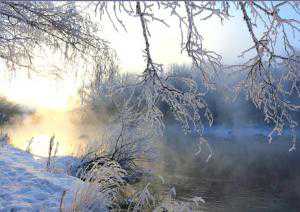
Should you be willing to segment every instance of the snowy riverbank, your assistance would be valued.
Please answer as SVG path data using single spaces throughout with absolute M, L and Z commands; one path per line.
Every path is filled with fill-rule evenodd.
M 42 210 L 51 211 L 56 211 L 58 210 L 63 192 L 67 191 L 64 199 L 67 203 L 72 198 L 72 194 L 77 185 L 81 183 L 79 179 L 64 174 L 52 173 L 46 171 L 44 162 L 35 159 L 31 154 L 17 149 L 5 144 L 0 147 L 0 211 L 23 210 L 38 211 Z

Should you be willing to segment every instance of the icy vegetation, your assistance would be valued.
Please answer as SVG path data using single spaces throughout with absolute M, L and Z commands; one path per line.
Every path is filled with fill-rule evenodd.
M 175 200 L 176 194 L 175 188 L 171 188 L 170 192 L 163 195 L 150 191 L 151 184 L 155 182 L 153 179 L 148 181 L 144 188 L 140 192 L 129 185 L 134 183 L 128 179 L 133 176 L 125 177 L 128 173 L 118 163 L 104 156 L 96 161 L 88 162 L 89 166 L 86 166 L 86 157 L 81 159 L 69 157 L 52 158 L 51 163 L 51 167 L 48 165 L 49 161 L 47 158 L 38 157 L 26 152 L 14 148 L 7 143 L 8 136 L 2 136 L 1 141 L 0 156 L 1 160 L 0 165 L 0 190 L 1 194 L 0 199 L 0 210 L 7 211 L 15 210 L 28 211 L 39 211 L 43 210 L 48 211 L 106 211 L 110 209 L 117 210 L 124 208 L 134 211 L 139 211 L 145 209 L 151 209 L 158 211 L 168 209 L 173 211 L 190 210 L 197 207 L 203 200 L 201 197 L 190 199 L 184 202 Z
M 44 149 L 46 158 L 42 158 L 32 155 L 31 146 L 36 144 L 37 137 L 30 139 L 25 152 L 12 148 L 8 143 L 9 137 L 5 135 L 1 141 L 0 154 L 0 210 L 11 210 L 102 211 L 109 210 L 150 211 L 199 211 L 206 201 L 206 197 L 199 193 L 181 198 L 173 183 L 159 174 L 166 170 L 170 171 L 166 165 L 170 161 L 161 159 L 168 156 L 168 151 L 181 150 L 177 142 L 193 141 L 184 145 L 189 149 L 184 153 L 175 151 L 174 167 L 183 170 L 191 163 L 185 163 L 187 158 L 193 165 L 188 171 L 201 170 L 199 176 L 215 177 L 222 175 L 222 180 L 232 181 L 237 186 L 249 183 L 246 177 L 253 177 L 243 169 L 253 162 L 256 173 L 262 172 L 262 177 L 257 180 L 255 175 L 253 183 L 262 182 L 271 191 L 279 191 L 280 196 L 285 188 L 280 180 L 285 176 L 292 180 L 290 168 L 286 174 L 281 175 L 281 167 L 274 173 L 267 167 L 278 168 L 273 164 L 258 163 L 247 151 L 252 146 L 244 143 L 237 149 L 242 153 L 231 166 L 231 160 L 216 160 L 218 153 L 214 149 L 226 151 L 218 143 L 219 138 L 232 139 L 232 143 L 244 141 L 250 133 L 257 141 L 254 151 L 261 141 L 265 141 L 263 148 L 273 142 L 277 143 L 279 135 L 289 132 L 284 138 L 289 146 L 286 150 L 290 155 L 281 155 L 286 167 L 294 165 L 299 113 L 299 53 L 293 39 L 286 32 L 291 32 L 295 39 L 300 31 L 300 22 L 281 12 L 282 7 L 286 7 L 295 13 L 300 14 L 299 3 L 290 1 L 280 2 L 259 2 L 253 1 L 223 2 L 183 1 L 133 2 L 129 1 L 111 2 L 101 1 L 82 4 L 67 2 L 1 1 L 0 6 L 0 57 L 5 61 L 9 71 L 24 70 L 28 71 L 28 75 L 34 71 L 38 71 L 33 60 L 40 50 L 49 49 L 62 56 L 67 63 L 72 63 L 84 69 L 83 84 L 79 92 L 81 101 L 80 112 L 89 111 L 95 117 L 104 116 L 95 123 L 104 125 L 102 133 L 96 131 L 97 136 L 89 139 L 81 153 L 72 157 L 59 158 L 56 154 L 59 148 L 55 135 L 50 136 Z M 92 21 L 90 13 L 85 12 L 92 8 L 98 19 L 107 18 L 116 29 L 120 27 L 126 31 L 125 18 L 137 18 L 144 43 L 144 53 L 145 65 L 141 73 L 129 74 L 120 74 L 115 53 L 108 43 L 100 38 L 97 24 Z M 241 52 L 242 59 L 236 64 L 227 65 L 223 64 L 221 55 L 206 48 L 203 42 L 204 38 L 199 29 L 200 22 L 213 17 L 221 20 L 230 19 L 235 9 L 242 14 L 242 22 L 249 33 L 251 43 L 248 49 Z M 180 49 L 191 59 L 191 67 L 165 66 L 154 61 L 151 50 L 151 23 L 169 24 L 154 11 L 163 10 L 177 20 L 181 38 Z M 1 123 L 9 123 L 8 115 L 13 112 L 4 108 L 0 115 Z M 249 175 L 237 175 L 230 173 L 237 167 Z M 52 74 L 59 78 L 63 67 L 53 70 Z M 244 155 L 248 156 L 243 168 L 239 165 Z M 295 189 L 294 196 L 287 192 L 291 196 L 298 198 L 300 193 Z M 272 180 L 271 186 L 266 183 L 265 178 Z M 178 131 L 186 134 L 179 139 Z M 82 117 L 82 126 L 90 122 L 89 117 L 84 124 Z M 260 34 L 256 28 L 257 24 L 261 26 Z M 193 163 L 201 162 L 202 168 Z M 291 206 L 299 206 L 293 200 Z M 178 177 L 174 168 L 173 177 Z M 263 170 L 268 170 L 267 174 L 263 175 Z M 211 185 L 221 185 L 214 181 Z M 89 137 L 82 133 L 81 138 Z

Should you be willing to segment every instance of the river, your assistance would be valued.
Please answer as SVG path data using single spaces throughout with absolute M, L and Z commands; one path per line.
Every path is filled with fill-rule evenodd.
M 171 182 L 177 191 L 177 198 L 184 199 L 195 196 L 200 196 L 207 202 L 201 205 L 202 211 L 288 211 L 292 212 L 300 211 L 300 155 L 298 150 L 291 152 L 288 151 L 290 147 L 290 135 L 288 132 L 281 136 L 274 137 L 273 142 L 269 144 L 266 137 L 267 129 L 260 128 L 252 129 L 226 130 L 222 129 L 211 129 L 204 136 L 209 142 L 212 152 L 212 156 L 207 162 L 207 157 L 210 153 L 204 145 L 201 153 L 195 156 L 198 146 L 196 138 L 186 136 L 181 133 L 173 129 L 169 130 L 167 143 L 169 148 L 165 152 L 164 176 Z

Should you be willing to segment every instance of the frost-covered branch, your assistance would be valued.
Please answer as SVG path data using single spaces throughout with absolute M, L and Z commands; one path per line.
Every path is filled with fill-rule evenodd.
M 295 34 L 295 30 L 299 33 L 300 22 L 296 20 L 283 18 L 279 12 L 279 7 L 289 2 L 284 2 L 274 5 L 273 3 L 257 2 L 249 3 L 243 2 L 239 2 L 243 17 L 253 43 L 252 47 L 242 53 L 243 56 L 248 53 L 255 51 L 255 55 L 239 67 L 243 72 L 246 71 L 246 79 L 238 83 L 248 91 L 248 97 L 256 106 L 262 110 L 265 116 L 265 120 L 274 124 L 274 128 L 269 137 L 269 142 L 272 142 L 272 134 L 275 132 L 281 134 L 285 124 L 294 131 L 297 124 L 293 119 L 292 112 L 299 109 L 299 105 L 292 103 L 288 98 L 295 94 L 299 96 L 299 75 L 298 71 L 300 63 L 299 53 L 291 43 L 290 38 L 286 31 L 289 27 Z M 259 23 L 263 25 L 265 30 L 260 37 L 255 30 L 255 26 Z M 299 11 L 298 5 L 291 2 L 290 5 L 297 11 Z M 295 149 L 295 137 L 293 137 L 293 145 L 291 149 Z M 252 15 L 249 14 L 248 9 L 251 9 Z M 277 49 L 281 47 L 282 51 Z
M 111 51 L 106 42 L 96 35 L 97 28 L 87 16 L 85 16 L 79 11 L 74 2 L 57 2 L 11 1 L 2 1 L 0 4 L 0 57 L 5 60 L 9 68 L 14 69 L 24 67 L 30 70 L 35 69 L 32 65 L 35 56 L 34 51 L 38 48 L 46 46 L 64 53 L 65 57 L 70 60 L 77 58 L 86 59 L 95 63 L 99 63 L 99 61 L 105 61 L 110 59 Z
M 220 55 L 213 51 L 206 49 L 203 43 L 204 37 L 200 32 L 201 22 L 217 16 L 222 22 L 225 18 L 230 20 L 232 11 L 237 10 L 241 11 L 253 45 L 248 49 L 242 52 L 241 56 L 246 57 L 247 61 L 239 65 L 230 66 L 231 70 L 237 71 L 240 75 L 245 76 L 245 80 L 240 80 L 232 89 L 238 93 L 242 88 L 247 91 L 249 99 L 264 112 L 266 121 L 274 124 L 274 129 L 270 135 L 270 140 L 273 132 L 281 133 L 285 125 L 293 129 L 298 125 L 292 118 L 292 112 L 300 107 L 290 102 L 289 95 L 299 95 L 299 54 L 291 39 L 290 33 L 295 38 L 299 31 L 299 20 L 291 18 L 285 18 L 279 10 L 283 7 L 287 7 L 300 16 L 299 4 L 295 2 L 261 2 L 257 1 L 223 2 L 212 1 L 202 2 L 190 1 L 126 2 L 97 2 L 96 11 L 102 16 L 107 15 L 116 29 L 119 25 L 126 30 L 126 25 L 124 21 L 124 15 L 139 18 L 145 43 L 145 55 L 146 67 L 140 81 L 131 87 L 135 97 L 140 95 L 138 107 L 134 107 L 129 97 L 127 102 L 131 102 L 131 107 L 137 109 L 141 106 L 145 106 L 141 113 L 146 115 L 145 111 L 156 111 L 156 120 L 161 120 L 161 115 L 154 104 L 161 99 L 174 109 L 177 118 L 188 130 L 193 126 L 199 130 L 201 125 L 190 124 L 199 122 L 199 109 L 207 107 L 200 94 L 195 92 L 182 92 L 169 84 L 170 76 L 167 76 L 166 71 L 162 64 L 157 64 L 153 61 L 150 50 L 149 38 L 151 31 L 148 26 L 152 22 L 157 22 L 169 26 L 165 19 L 160 17 L 156 11 L 162 10 L 169 11 L 170 15 L 177 18 L 181 34 L 181 46 L 182 52 L 186 52 L 193 62 L 195 69 L 202 77 L 207 89 L 215 89 L 215 79 L 223 67 Z M 190 79 L 186 81 L 188 87 L 193 88 L 193 80 Z M 256 32 L 258 24 L 265 30 L 261 33 Z

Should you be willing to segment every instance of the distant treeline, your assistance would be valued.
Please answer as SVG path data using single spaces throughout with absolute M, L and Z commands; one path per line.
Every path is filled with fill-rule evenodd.
M 168 73 L 169 76 L 175 76 L 177 77 L 172 77 L 167 81 L 170 83 L 177 89 L 183 92 L 186 90 L 184 83 L 179 79 L 183 77 L 185 78 L 195 80 L 199 92 L 207 92 L 204 98 L 214 118 L 213 125 L 221 125 L 229 127 L 266 124 L 264 120 L 264 115 L 251 101 L 247 99 L 247 94 L 245 90 L 241 90 L 238 95 L 234 98 L 233 92 L 228 85 L 232 83 L 235 80 L 239 80 L 243 77 L 237 75 L 235 79 L 227 77 L 225 74 L 220 76 L 215 81 L 216 85 L 216 89 L 206 89 L 203 83 L 200 72 L 195 72 L 190 66 L 184 65 L 172 65 Z M 94 91 L 91 99 L 90 97 L 89 105 L 93 107 L 95 111 L 104 111 L 99 109 L 102 107 L 112 114 L 116 111 L 113 102 L 102 93 L 96 96 Z M 169 106 L 160 100 L 159 106 L 164 115 L 165 121 L 169 123 L 175 123 L 175 119 Z M 133 74 L 127 74 L 120 75 L 114 80 L 121 81 L 128 81 L 133 85 L 136 79 Z M 296 94 L 292 94 L 288 100 L 300 104 L 299 98 Z M 293 114 L 294 120 L 300 121 L 300 111 L 298 111 Z M 122 95 L 130 95 L 131 90 L 129 89 Z M 280 72 L 280 70 L 274 70 L 275 74 Z M 97 91 L 102 90 L 97 88 L 91 88 Z M 134 96 L 138 96 L 137 91 Z
M 9 123 L 13 117 L 15 117 L 24 113 L 24 109 L 22 108 L 18 105 L 14 103 L 9 101 L 4 97 L 0 97 L 0 126 L 4 125 Z
M 215 81 L 216 85 L 216 89 L 212 90 L 207 90 L 207 94 L 204 97 L 212 114 L 213 114 L 214 120 L 213 125 L 221 125 L 231 127 L 236 127 L 246 125 L 252 125 L 267 124 L 264 120 L 264 116 L 261 110 L 254 105 L 251 101 L 247 99 L 247 94 L 245 90 L 241 90 L 235 99 L 230 86 L 227 86 L 234 80 L 241 79 L 241 76 L 236 76 L 236 79 L 233 79 L 221 74 Z M 202 80 L 199 72 L 195 73 L 190 66 L 182 65 L 173 65 L 170 71 L 170 75 L 188 77 L 190 77 L 197 82 L 198 88 L 200 92 L 206 90 Z M 297 94 L 293 94 L 287 100 L 296 103 L 300 105 L 300 99 Z M 300 122 L 300 111 L 298 111 L 293 113 L 294 120 Z M 179 81 L 174 80 L 173 84 L 177 89 L 184 90 L 178 82 Z M 163 111 L 168 114 L 168 106 L 163 104 Z M 280 72 L 280 70 L 275 70 L 276 73 Z

